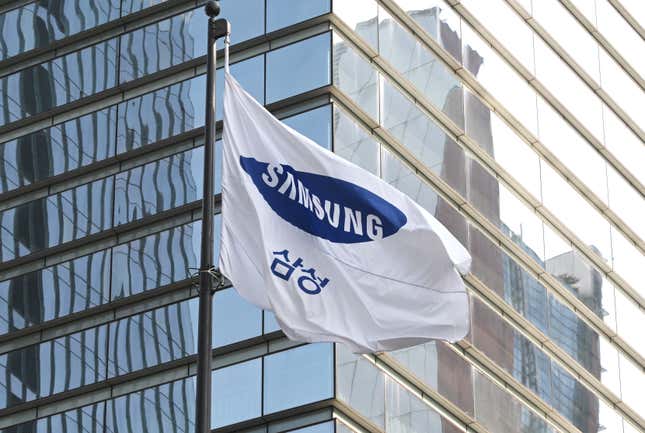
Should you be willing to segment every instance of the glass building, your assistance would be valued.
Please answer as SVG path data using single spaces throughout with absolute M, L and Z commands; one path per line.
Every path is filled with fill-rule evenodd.
M 339 344 L 301 344 L 285 339 L 271 314 L 245 303 L 230 286 L 214 295 L 212 425 L 214 432 L 311 433 L 539 432 L 628 433 L 645 431 L 645 276 L 645 30 L 645 2 L 633 0 L 222 0 L 222 13 L 232 24 L 231 71 L 249 92 L 285 123 L 407 193 L 443 223 L 471 251 L 473 270 L 465 279 L 471 301 L 471 329 L 467 338 L 455 344 L 434 342 L 391 353 L 357 356 Z M 205 100 L 206 22 L 201 0 L 4 0 L 0 14 L 0 433 L 178 433 L 194 431 L 197 316 L 196 270 L 199 258 Z M 219 69 L 218 98 L 224 85 Z

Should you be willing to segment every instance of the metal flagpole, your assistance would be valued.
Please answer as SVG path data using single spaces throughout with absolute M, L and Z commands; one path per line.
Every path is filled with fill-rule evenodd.
M 205 7 L 205 13 L 209 16 L 208 25 L 207 87 L 205 133 L 202 220 L 201 253 L 201 260 L 199 278 L 199 311 L 198 334 L 198 352 L 196 386 L 196 404 L 195 433 L 206 433 L 211 431 L 211 384 L 212 338 L 211 332 L 212 316 L 213 282 L 215 265 L 213 261 L 213 215 L 214 211 L 213 194 L 215 131 L 216 85 L 216 42 L 219 37 L 227 36 L 230 32 L 230 25 L 226 19 L 214 19 L 220 12 L 219 1 L 209 1 Z

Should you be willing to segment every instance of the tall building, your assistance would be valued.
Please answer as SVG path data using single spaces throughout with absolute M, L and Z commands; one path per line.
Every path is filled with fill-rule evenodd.
M 471 301 L 471 333 L 455 344 L 437 341 L 390 353 L 359 356 L 336 344 L 303 344 L 285 339 L 272 315 L 245 303 L 230 286 L 214 293 L 212 427 L 214 432 L 291 433 L 363 432 L 408 433 L 475 431 L 483 433 L 547 432 L 626 433 L 645 431 L 645 345 L 641 330 L 644 321 L 645 216 L 645 60 L 645 8 L 635 0 L 224 0 L 221 13 L 232 25 L 231 71 L 252 95 L 285 123 L 405 192 L 442 222 L 471 252 L 473 270 L 465 278 Z M 197 315 L 196 269 L 199 262 L 205 100 L 206 24 L 202 0 L 5 0 L 0 9 L 0 433 L 65 432 L 122 433 L 190 432 L 194 430 Z M 220 172 L 216 170 L 216 203 L 220 203 Z M 218 72 L 218 101 L 223 87 L 221 68 Z M 221 102 L 216 129 L 221 136 Z

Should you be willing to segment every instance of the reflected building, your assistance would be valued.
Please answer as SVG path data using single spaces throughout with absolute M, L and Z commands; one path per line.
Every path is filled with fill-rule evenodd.
M 102 251 L 82 258 L 25 274 L 0 282 L 1 335 L 18 331 L 63 316 L 68 316 L 152 288 L 189 277 L 197 263 L 195 244 L 200 237 L 201 228 L 198 222 L 123 245 L 111 252 Z M 2 367 L 1 388 L 3 407 L 10 407 L 58 392 L 71 382 L 79 387 L 132 371 L 139 361 L 142 368 L 194 353 L 195 310 L 186 303 L 177 308 L 169 307 L 158 312 L 129 317 L 112 325 L 106 346 L 107 326 L 11 352 L 0 357 Z M 55 246 L 74 238 L 140 219 L 196 200 L 199 192 L 194 179 L 196 171 L 201 171 L 200 152 L 182 152 L 97 182 L 89 190 L 80 188 L 59 196 L 31 201 L 1 214 L 2 230 L 10 233 L 13 246 L 3 245 L 3 260 Z M 0 144 L 2 159 L 2 192 L 43 181 L 58 174 L 71 171 L 175 134 L 179 131 L 193 129 L 195 108 L 190 94 L 193 83 L 189 80 L 151 94 Z M 4 123 L 11 122 L 10 107 L 17 106 L 24 117 L 40 114 L 75 99 L 74 92 L 64 91 L 61 82 L 61 71 L 79 78 L 75 84 L 82 98 L 85 89 L 94 91 L 109 87 L 114 74 L 95 73 L 99 69 L 116 67 L 116 62 L 105 52 L 113 46 L 110 42 L 91 47 L 91 62 L 83 55 L 69 55 L 65 62 L 51 62 L 25 69 L 17 74 L 19 86 L 17 93 L 3 92 Z M 194 384 L 190 380 L 114 400 L 105 410 L 95 406 L 89 414 L 81 410 L 3 430 L 11 433 L 32 432 L 90 421 L 85 431 L 102 431 L 104 418 L 114 431 L 130 431 L 127 426 L 140 417 L 142 405 L 149 404 L 148 415 L 158 418 L 181 417 L 177 425 L 189 423 L 185 413 L 194 412 Z M 131 36 L 122 40 L 121 61 L 132 63 L 125 70 L 139 70 L 142 76 L 160 68 L 159 59 L 139 55 L 149 49 L 152 42 L 166 41 L 172 63 L 182 63 L 193 50 L 193 38 L 184 22 L 184 16 L 178 16 L 167 28 L 145 31 L 142 38 Z M 68 33 L 66 17 L 60 15 L 62 2 L 39 2 L 34 13 L 35 48 L 48 47 L 59 34 Z M 161 401 L 176 393 L 181 394 L 168 411 Z M 110 364 L 106 364 L 106 351 L 124 348 Z M 56 372 L 57 378 L 42 371 L 47 364 Z M 61 353 L 73 353 L 77 360 L 60 358 Z M 114 405 L 123 406 L 118 412 L 127 418 L 116 417 Z M 118 197 L 114 210 L 111 204 L 113 197 Z M 78 13 L 86 12 L 78 1 Z M 73 225 L 68 232 L 62 228 L 67 224 Z M 124 134 L 116 136 L 117 125 Z M 177 401 L 184 401 L 184 407 L 177 407 Z M 53 35 L 52 24 L 58 29 Z M 82 21 L 89 17 L 77 16 Z

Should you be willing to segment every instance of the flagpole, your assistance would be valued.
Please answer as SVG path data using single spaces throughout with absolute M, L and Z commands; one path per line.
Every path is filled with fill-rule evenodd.
M 213 279 L 215 266 L 213 258 L 213 226 L 214 210 L 213 193 L 215 129 L 216 97 L 216 61 L 217 39 L 221 37 L 228 37 L 231 27 L 226 19 L 214 19 L 220 12 L 219 1 L 209 1 L 205 7 L 205 12 L 209 17 L 208 24 L 207 87 L 205 130 L 202 218 L 201 257 L 199 280 L 198 357 L 197 361 L 195 433 L 208 433 L 211 429 L 211 386 L 212 340 L 211 330 L 212 320 Z

